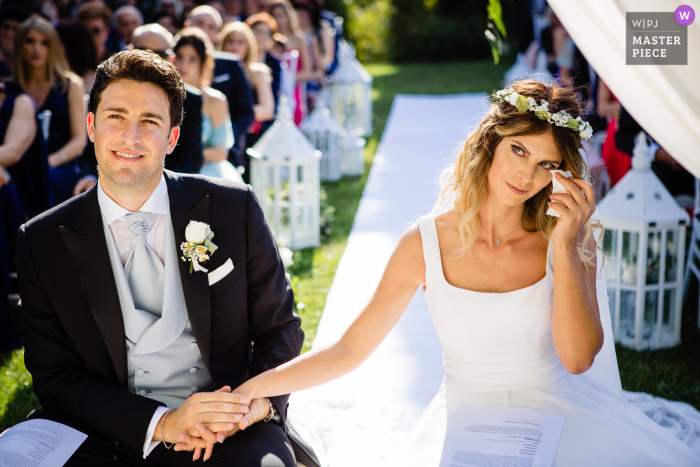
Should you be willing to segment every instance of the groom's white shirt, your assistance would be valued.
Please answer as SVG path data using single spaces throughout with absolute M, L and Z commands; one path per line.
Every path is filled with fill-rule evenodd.
M 164 264 L 165 254 L 165 238 L 167 214 L 169 207 L 168 188 L 163 175 L 159 184 L 138 212 L 151 212 L 153 216 L 149 224 L 145 242 L 156 254 Z M 102 215 L 106 220 L 116 244 L 122 264 L 124 266 L 133 248 L 133 236 L 124 217 L 131 212 L 118 204 L 105 193 L 98 180 L 98 201 Z M 153 435 L 161 417 L 168 409 L 167 407 L 157 407 L 149 426 L 143 448 L 143 459 L 160 443 L 152 441 Z

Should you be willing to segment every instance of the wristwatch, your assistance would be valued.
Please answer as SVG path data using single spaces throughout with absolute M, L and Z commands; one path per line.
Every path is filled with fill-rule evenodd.
M 270 413 L 262 420 L 267 423 L 268 422 L 274 418 L 276 414 L 276 411 L 274 405 L 270 399 L 269 398 L 265 398 L 269 405 L 270 411 Z

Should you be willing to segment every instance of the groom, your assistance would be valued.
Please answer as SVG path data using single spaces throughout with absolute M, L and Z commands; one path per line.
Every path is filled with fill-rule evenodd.
M 189 433 L 201 448 L 213 433 L 222 434 L 209 462 L 213 465 L 272 466 L 296 467 L 294 451 L 308 467 L 314 463 L 303 454 L 310 451 L 286 422 L 287 396 L 249 401 L 230 392 L 251 377 L 298 356 L 304 337 L 298 317 L 293 314 L 293 296 L 273 237 L 256 198 L 248 186 L 195 176 L 179 175 L 164 169 L 164 160 L 177 144 L 186 89 L 175 67 L 150 52 L 133 50 L 118 53 L 99 66 L 91 92 L 87 127 L 90 140 L 94 142 L 100 182 L 89 191 L 33 219 L 20 229 L 18 240 L 18 270 L 25 341 L 25 362 L 43 409 L 30 416 L 62 422 L 89 435 L 66 465 L 73 466 L 184 466 L 193 463 L 192 452 L 170 450 L 171 443 L 181 442 L 180 433 Z M 180 248 L 192 240 L 192 220 L 210 225 L 216 250 L 194 270 Z M 234 433 L 242 416 L 252 425 L 246 430 Z

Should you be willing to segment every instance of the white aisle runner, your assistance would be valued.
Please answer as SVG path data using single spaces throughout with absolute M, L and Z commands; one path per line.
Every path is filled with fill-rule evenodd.
M 378 283 L 392 251 L 404 230 L 413 222 L 430 211 L 438 193 L 437 183 L 441 170 L 453 160 L 453 151 L 467 134 L 467 122 L 486 111 L 485 93 L 445 96 L 396 96 L 358 209 L 345 251 L 337 269 L 313 347 L 325 346 L 338 338 L 366 304 Z M 423 294 L 419 290 L 398 324 L 371 357 L 354 372 L 329 384 L 292 395 L 289 408 L 291 420 L 302 436 L 313 445 L 324 467 L 362 466 L 366 467 L 383 466 L 390 453 L 406 436 L 441 385 L 444 373 L 441 348 Z
M 396 96 L 354 222 L 343 257 L 340 262 L 329 294 L 313 348 L 325 347 L 339 337 L 366 304 L 378 283 L 392 251 L 404 230 L 420 217 L 430 212 L 439 192 L 437 182 L 442 170 L 454 160 L 454 152 L 478 123 L 487 109 L 486 95 L 481 93 L 443 96 Z M 350 374 L 331 383 L 292 395 L 289 408 L 290 418 L 304 439 L 313 446 L 324 467 L 382 467 L 414 425 L 441 385 L 444 374 L 441 348 L 423 293 L 419 290 L 401 319 L 382 344 L 362 366 Z M 671 403 L 661 407 L 648 399 L 638 399 L 637 406 L 644 405 L 644 411 L 662 425 L 696 439 L 700 430 L 700 414 L 687 404 Z M 694 449 L 700 454 L 700 441 Z M 674 410 L 684 416 L 674 416 Z

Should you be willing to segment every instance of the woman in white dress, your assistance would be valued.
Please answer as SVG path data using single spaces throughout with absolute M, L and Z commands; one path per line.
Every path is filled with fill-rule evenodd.
M 581 109 L 573 89 L 522 80 L 492 96 L 491 109 L 466 142 L 448 176 L 438 204 L 448 200 L 449 209 L 437 215 L 424 216 L 407 229 L 396 247 L 372 299 L 340 339 L 330 347 L 311 351 L 283 365 L 255 377 L 233 391 L 252 400 L 307 389 L 338 378 L 359 366 L 377 347 L 403 314 L 418 287 L 423 287 L 444 352 L 445 381 L 396 457 L 396 465 L 432 467 L 439 465 L 448 417 L 462 404 L 509 405 L 543 410 L 566 419 L 553 466 L 699 466 L 700 456 L 623 399 L 615 364 L 609 313 L 604 296 L 604 282 L 595 280 L 601 257 L 592 233 L 603 228 L 590 218 L 595 209 L 594 188 L 587 181 L 587 166 L 580 151 L 582 139 L 590 137 L 590 125 L 579 118 Z M 553 169 L 571 171 L 572 178 L 557 178 L 569 193 L 551 194 Z M 206 428 L 228 436 L 260 416 L 252 411 L 231 431 L 214 423 Z M 551 207 L 559 216 L 546 215 Z M 209 439 L 212 433 L 199 431 Z

